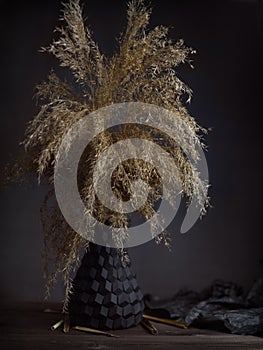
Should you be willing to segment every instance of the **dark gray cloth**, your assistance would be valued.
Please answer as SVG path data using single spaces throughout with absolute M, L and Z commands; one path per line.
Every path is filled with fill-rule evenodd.
M 243 292 L 242 288 L 231 282 L 215 281 L 211 287 L 200 293 L 189 291 L 180 291 L 171 299 L 162 300 L 149 295 L 145 295 L 146 312 L 152 315 L 169 318 L 184 322 L 190 325 L 196 324 L 201 325 L 207 325 L 209 320 L 211 325 L 213 321 L 215 325 L 222 324 L 229 332 L 237 334 L 263 334 L 263 275 L 255 282 L 247 294 Z

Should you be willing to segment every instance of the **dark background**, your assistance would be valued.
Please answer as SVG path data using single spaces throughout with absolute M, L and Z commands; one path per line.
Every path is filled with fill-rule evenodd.
M 210 192 L 213 208 L 185 235 L 180 235 L 179 230 L 183 217 L 179 215 L 169 229 L 173 236 L 171 253 L 163 246 L 158 247 L 154 242 L 130 249 L 134 268 L 143 291 L 163 296 L 173 295 L 179 288 L 191 288 L 199 290 L 208 285 L 215 279 L 231 280 L 248 289 L 254 279 L 262 272 L 263 246 L 261 201 L 262 197 L 262 87 L 263 1 L 192 1 L 188 0 L 160 1 L 154 0 L 151 27 L 160 24 L 172 26 L 171 35 L 174 39 L 184 38 L 187 44 L 198 50 L 194 58 L 194 70 L 182 66 L 178 71 L 179 76 L 194 90 L 194 96 L 189 109 L 200 125 L 214 129 L 206 138 L 209 147 L 207 155 L 211 185 Z M 29 1 L 6 1 L 0 1 L 1 65 L 1 115 L 0 120 L 1 130 L 0 145 L 2 166 L 18 152 L 18 143 L 22 140 L 26 123 L 37 111 L 33 99 L 34 86 L 45 78 L 51 67 L 57 67 L 57 62 L 53 57 L 38 52 L 39 48 L 50 43 L 60 12 L 60 2 L 55 0 Z M 42 235 L 39 220 L 39 208 L 45 189 L 36 185 L 29 189 L 13 185 L 1 191 L 1 221 L 0 254 L 1 298 L 42 300 L 44 290 L 41 269 L 41 255 Z M 110 55 L 117 47 L 115 38 L 125 25 L 125 1 L 97 0 L 85 2 L 85 14 L 102 51 Z M 60 301 L 63 296 L 62 286 L 59 280 L 52 298 Z

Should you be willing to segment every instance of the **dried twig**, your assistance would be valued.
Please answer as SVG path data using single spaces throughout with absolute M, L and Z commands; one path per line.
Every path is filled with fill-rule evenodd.
M 57 322 L 52 326 L 51 325 L 51 330 L 53 330 L 53 331 L 57 329 L 63 324 L 64 320 L 62 319 Z
M 145 315 L 144 313 L 143 317 L 147 320 L 153 321 L 169 325 L 175 326 L 179 328 L 187 329 L 188 327 L 186 323 L 180 322 L 174 320 L 163 318 L 161 318 L 153 316 Z
M 98 334 L 99 335 L 103 335 L 111 337 L 119 337 L 118 335 L 111 333 L 95 329 L 79 326 L 75 326 L 71 328 L 77 330 L 78 330 L 90 333 Z
M 149 331 L 152 335 L 156 335 L 158 334 L 158 330 L 157 329 L 147 318 L 143 317 L 143 321 L 142 319 L 141 325 Z

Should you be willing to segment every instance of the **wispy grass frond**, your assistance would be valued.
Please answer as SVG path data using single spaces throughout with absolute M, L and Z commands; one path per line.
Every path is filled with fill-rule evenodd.
M 176 112 L 189 127 L 190 132 L 186 146 L 191 149 L 190 141 L 194 141 L 205 130 L 199 126 L 182 103 L 182 96 L 186 94 L 190 99 L 192 91 L 177 75 L 177 65 L 187 62 L 191 65 L 191 56 L 195 51 L 184 44 L 183 40 L 173 42 L 169 37 L 167 27 L 161 26 L 148 30 L 151 10 L 142 0 L 133 0 L 128 4 L 127 24 L 119 40 L 119 50 L 112 57 L 106 58 L 100 53 L 98 46 L 93 40 L 90 29 L 85 25 L 79 0 L 70 0 L 63 5 L 62 26 L 57 29 L 57 37 L 49 47 L 42 49 L 58 58 L 61 66 L 70 70 L 75 81 L 73 85 L 61 79 L 52 71 L 46 81 L 37 86 L 36 97 L 40 105 L 40 111 L 28 125 L 24 142 L 28 157 L 23 163 L 21 168 L 23 172 L 33 172 L 40 178 L 46 178 L 51 189 L 41 209 L 44 232 L 44 247 L 45 273 L 48 280 L 48 288 L 52 285 L 58 273 L 63 273 L 66 290 L 65 308 L 70 291 L 70 276 L 73 269 L 77 266 L 82 249 L 87 247 L 88 242 L 73 231 L 65 221 L 59 209 L 54 196 L 54 171 L 55 159 L 63 137 L 74 123 L 89 113 L 110 104 L 133 101 L 154 104 Z M 123 126 L 120 133 L 105 131 L 89 144 L 80 162 L 78 176 L 80 192 L 88 210 L 99 220 L 120 229 L 115 238 L 120 243 L 125 237 L 129 221 L 126 215 L 114 212 L 104 207 L 95 194 L 92 175 L 96 160 L 104 150 L 113 143 L 126 137 L 140 137 L 158 142 L 153 131 L 148 128 L 142 129 L 135 125 Z M 122 162 L 114 172 L 112 183 L 116 197 L 125 201 L 130 198 L 132 182 L 139 177 L 151 185 L 148 201 L 139 211 L 146 220 L 154 215 L 153 205 L 160 197 L 161 179 L 152 165 L 138 159 Z M 168 138 L 168 142 L 161 145 L 173 158 L 178 169 L 184 195 L 190 199 L 194 195 L 201 203 L 206 193 L 206 183 L 202 182 L 198 173 L 192 167 L 181 148 L 175 141 Z M 162 240 L 168 247 L 170 238 L 164 233 L 157 237 L 158 242 Z M 49 270 L 51 262 L 54 268 Z M 146 150 L 151 157 L 151 150 Z M 102 174 L 105 169 L 101 169 Z

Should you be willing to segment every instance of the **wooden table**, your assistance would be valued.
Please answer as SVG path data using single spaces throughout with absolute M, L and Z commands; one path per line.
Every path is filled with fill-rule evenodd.
M 65 350 L 72 349 L 98 350 L 117 349 L 125 350 L 134 349 L 140 350 L 145 349 L 154 350 L 158 349 L 185 350 L 204 350 L 208 349 L 219 350 L 233 349 L 240 350 L 263 350 L 263 338 L 252 336 L 244 336 L 227 334 L 210 330 L 205 330 L 190 328 L 185 330 L 155 323 L 155 326 L 159 329 L 159 334 L 155 336 L 150 334 L 143 328 L 139 326 L 127 330 L 113 331 L 120 338 L 113 338 L 100 335 L 93 335 L 75 330 L 71 330 L 66 334 L 60 329 L 53 331 L 49 328 L 61 318 L 59 314 L 51 312 L 44 312 L 45 309 L 59 310 L 59 304 L 43 303 L 8 303 L 1 305 L 0 340 L 0 349 L 5 350 L 13 349 L 34 350 L 61 349 Z

